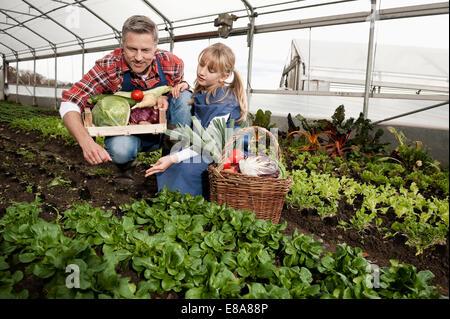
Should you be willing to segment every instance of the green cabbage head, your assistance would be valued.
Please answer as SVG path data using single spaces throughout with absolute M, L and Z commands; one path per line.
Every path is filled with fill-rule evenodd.
M 110 95 L 112 96 L 106 96 L 99 100 L 95 105 L 92 111 L 93 122 L 95 126 L 125 126 L 128 124 L 130 116 L 130 105 L 126 98 L 118 96 Z

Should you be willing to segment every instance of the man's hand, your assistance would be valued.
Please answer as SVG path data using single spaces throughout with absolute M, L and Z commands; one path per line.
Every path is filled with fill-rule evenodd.
M 131 110 L 133 110 L 139 108 L 143 108 L 155 106 L 156 108 L 161 109 L 167 111 L 169 105 L 167 96 L 161 96 L 155 101 L 154 97 L 152 94 L 148 94 L 144 96 L 143 100 L 138 103 L 131 108 Z
M 167 111 L 169 106 L 168 97 L 169 96 L 160 96 L 157 101 L 157 103 L 156 107 L 161 110 Z
M 145 177 L 147 177 L 153 175 L 153 174 L 163 172 L 168 168 L 174 163 L 178 161 L 175 160 L 177 159 L 175 153 L 174 155 L 170 155 L 162 157 L 154 164 L 150 166 L 152 167 L 146 171 Z
M 83 151 L 83 155 L 86 160 L 89 164 L 94 165 L 100 164 L 104 162 L 112 161 L 112 160 L 109 154 L 104 148 L 99 145 L 93 140 L 91 139 L 92 140 L 86 143 L 86 144 L 81 146 L 81 147 Z
M 71 135 L 75 138 L 82 149 L 84 157 L 89 164 L 94 165 L 104 163 L 102 162 L 112 161 L 112 160 L 108 152 L 94 141 L 83 124 L 80 113 L 73 111 L 66 113 L 63 119 L 64 123 Z
M 188 83 L 184 82 L 180 82 L 173 87 L 170 92 L 174 99 L 175 98 L 179 98 L 179 92 L 181 92 L 187 89 L 189 89 L 189 87 Z

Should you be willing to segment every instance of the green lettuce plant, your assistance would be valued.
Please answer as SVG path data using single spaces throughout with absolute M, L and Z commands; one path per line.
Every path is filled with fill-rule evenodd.
M 335 252 L 324 253 L 324 248 L 319 241 L 296 231 L 290 236 L 281 233 L 287 223 L 279 225 L 255 218 L 253 213 L 205 201 L 201 196 L 194 197 L 163 189 L 155 198 L 132 202 L 120 206 L 120 217 L 87 204 L 76 205 L 62 213 L 61 218 L 48 222 L 39 217 L 41 202 L 17 203 L 9 207 L 0 222 L 0 292 L 1 296 L 25 298 L 29 296 L 26 290 L 15 293 L 16 285 L 26 278 L 19 272 L 11 274 L 12 267 L 25 265 L 24 275 L 35 275 L 43 281 L 42 295 L 47 298 L 146 298 L 174 291 L 182 298 L 365 298 L 396 297 L 404 298 L 417 296 L 413 292 L 421 289 L 420 296 L 424 298 L 439 297 L 436 287 L 429 286 L 430 276 L 407 266 L 394 265 L 393 269 L 383 270 L 382 288 L 377 288 L 372 285 L 373 272 L 369 262 L 361 256 L 361 249 L 339 245 Z M 80 287 L 72 290 L 66 286 L 66 265 L 78 265 L 80 272 Z M 408 268 L 410 279 L 403 278 L 402 268 Z M 135 272 L 134 280 L 122 274 Z M 404 284 L 408 287 L 397 286 Z

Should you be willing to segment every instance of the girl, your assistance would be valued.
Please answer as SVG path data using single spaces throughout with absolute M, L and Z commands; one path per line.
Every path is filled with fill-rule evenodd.
M 221 43 L 216 43 L 203 50 L 199 55 L 196 80 L 193 94 L 192 107 L 193 114 L 199 119 L 203 127 L 207 128 L 212 124 L 214 119 L 223 118 L 227 119 L 227 125 L 232 118 L 238 123 L 245 121 L 248 113 L 246 98 L 243 82 L 239 74 L 235 69 L 235 55 L 229 47 Z M 211 161 L 206 159 L 191 148 L 186 148 L 178 152 L 162 157 L 146 171 L 145 178 L 156 173 L 159 192 L 165 185 L 172 191 L 179 190 L 182 194 L 188 193 L 194 196 L 199 195 L 209 198 L 207 168 Z M 231 83 L 225 82 L 233 73 L 233 79 Z

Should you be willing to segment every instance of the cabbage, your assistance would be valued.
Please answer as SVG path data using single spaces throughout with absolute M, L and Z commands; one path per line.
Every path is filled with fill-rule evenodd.
M 263 154 L 262 155 L 250 154 L 246 158 L 239 161 L 239 168 L 242 174 L 251 176 L 268 177 L 278 178 L 280 174 L 280 170 L 276 162 L 267 155 Z
M 113 94 L 101 94 L 92 96 L 88 100 L 88 104 L 96 104 L 92 110 L 93 122 L 95 126 L 125 126 L 129 124 L 138 124 L 141 122 L 149 122 L 153 124 L 159 123 L 159 110 L 152 107 L 135 109 L 130 111 L 130 107 L 134 106 L 137 102 L 131 98 L 131 92 L 126 92 L 120 91 Z M 170 91 L 172 87 L 170 86 L 161 86 L 155 88 L 143 91 L 143 95 L 153 95 L 155 102 L 161 95 Z
M 127 126 L 130 116 L 130 105 L 126 98 L 118 96 L 110 95 L 102 98 L 96 103 L 92 111 L 93 122 L 95 126 Z

